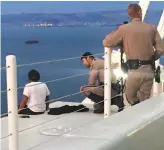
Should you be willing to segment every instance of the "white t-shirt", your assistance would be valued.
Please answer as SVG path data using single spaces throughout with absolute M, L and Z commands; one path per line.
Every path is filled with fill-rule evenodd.
M 28 97 L 27 107 L 34 112 L 44 112 L 46 109 L 46 103 L 45 105 L 46 96 L 50 95 L 50 92 L 46 84 L 41 82 L 32 82 L 27 84 L 26 83 L 23 94 L 24 95 Z

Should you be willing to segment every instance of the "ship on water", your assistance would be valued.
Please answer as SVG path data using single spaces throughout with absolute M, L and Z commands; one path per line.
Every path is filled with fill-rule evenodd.
M 37 40 L 29 40 L 25 41 L 25 44 L 38 44 L 40 42 Z

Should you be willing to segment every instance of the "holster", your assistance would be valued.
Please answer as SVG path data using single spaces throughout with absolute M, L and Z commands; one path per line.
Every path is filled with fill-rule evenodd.
M 159 65 L 155 71 L 155 82 L 160 83 L 160 76 L 161 70 L 160 72 L 160 67 Z
M 155 76 L 154 74 L 155 82 L 160 83 L 160 74 L 161 72 L 160 67 L 159 65 L 156 69 L 155 61 L 157 60 L 157 56 L 156 55 L 158 54 L 154 53 L 152 56 L 153 61 L 152 64 L 152 68 L 154 71 Z
M 128 65 L 126 61 L 125 63 L 121 63 L 121 68 L 124 73 L 127 73 L 129 68 L 128 69 Z

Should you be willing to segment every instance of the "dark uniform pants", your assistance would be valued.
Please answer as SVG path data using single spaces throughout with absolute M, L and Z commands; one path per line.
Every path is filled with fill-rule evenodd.
M 86 86 L 82 88 L 81 91 L 86 97 L 90 98 L 93 102 L 101 104 L 103 104 L 104 100 L 104 87 L 100 86 L 95 87 L 97 86 Z M 113 97 L 117 95 L 117 91 L 116 91 L 113 89 L 112 88 L 111 95 Z
M 138 102 L 143 101 L 150 98 L 151 90 L 153 85 L 154 73 L 151 66 L 149 65 L 144 65 L 142 66 L 136 70 L 129 70 L 128 73 L 128 77 L 125 86 L 125 92 L 126 98 L 129 103 L 133 105 L 134 104 L 138 101 Z

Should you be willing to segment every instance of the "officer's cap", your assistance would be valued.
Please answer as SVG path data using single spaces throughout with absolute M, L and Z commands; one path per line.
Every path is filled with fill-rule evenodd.
M 89 57 L 89 56 L 94 58 L 94 57 L 90 52 L 86 52 L 82 55 L 81 59 Z

